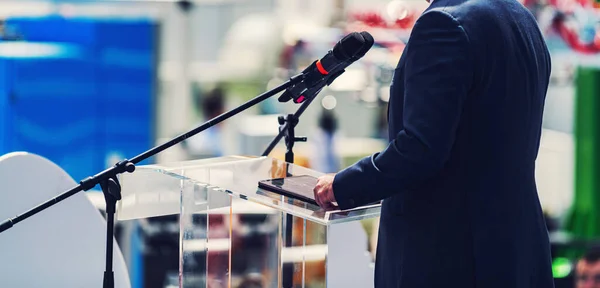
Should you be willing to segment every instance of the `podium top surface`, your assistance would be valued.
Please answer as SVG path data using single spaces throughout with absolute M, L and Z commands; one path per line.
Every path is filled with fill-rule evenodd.
M 121 175 L 122 199 L 119 203 L 117 217 L 122 220 L 179 214 L 183 207 L 206 210 L 216 213 L 229 204 L 223 204 L 222 198 L 232 196 L 236 203 L 248 201 L 260 204 L 268 210 L 285 212 L 324 225 L 355 221 L 379 216 L 380 205 L 367 206 L 345 211 L 323 211 L 320 207 L 258 188 L 258 182 L 262 180 L 291 176 L 308 175 L 318 177 L 324 173 L 268 157 L 227 156 L 223 157 L 155 165 L 138 166 L 134 173 Z M 232 210 L 237 208 L 232 204 Z

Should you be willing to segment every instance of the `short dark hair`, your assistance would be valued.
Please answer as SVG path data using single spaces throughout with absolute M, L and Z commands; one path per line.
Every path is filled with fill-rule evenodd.
M 595 247 L 591 249 L 590 249 L 585 253 L 581 259 L 587 262 L 592 263 L 600 261 L 600 247 Z
M 337 129 L 337 119 L 333 111 L 329 110 L 323 109 L 321 114 L 318 120 L 318 124 L 321 129 L 330 134 L 333 134 Z
M 201 102 L 203 113 L 206 117 L 211 117 L 215 114 L 220 114 L 224 108 L 225 104 L 225 96 L 224 90 L 220 85 L 204 95 Z

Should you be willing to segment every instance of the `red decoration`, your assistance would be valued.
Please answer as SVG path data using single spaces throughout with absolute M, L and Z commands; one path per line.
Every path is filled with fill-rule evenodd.
M 572 18 L 575 17 L 574 12 L 576 8 L 591 9 L 595 9 L 596 5 L 594 0 L 549 0 L 547 4 L 555 10 L 556 15 L 552 21 L 551 28 L 571 49 L 580 53 L 591 54 L 600 53 L 600 36 L 597 31 L 594 39 L 590 44 L 582 41 L 577 30 L 573 28 L 569 25 Z M 524 5 L 528 7 L 535 7 L 541 0 L 522 0 Z
M 365 25 L 371 27 L 375 28 L 398 29 L 409 29 L 413 26 L 416 19 L 416 13 L 410 11 L 408 15 L 402 19 L 398 19 L 394 22 L 390 23 L 383 18 L 379 13 L 373 12 L 369 12 L 355 13 L 350 16 L 351 20 L 360 22 Z

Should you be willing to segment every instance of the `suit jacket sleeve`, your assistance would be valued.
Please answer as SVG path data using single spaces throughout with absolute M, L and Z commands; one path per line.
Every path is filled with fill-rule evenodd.
M 397 193 L 401 193 L 408 187 L 416 187 L 441 169 L 449 157 L 453 144 L 462 108 L 473 78 L 472 71 L 471 48 L 468 37 L 459 22 L 450 15 L 441 11 L 431 10 L 422 15 L 414 26 L 406 50 L 404 103 L 403 130 L 398 133 L 385 150 L 363 159 L 338 173 L 334 178 L 333 189 L 337 202 L 341 209 L 348 209 L 385 199 Z

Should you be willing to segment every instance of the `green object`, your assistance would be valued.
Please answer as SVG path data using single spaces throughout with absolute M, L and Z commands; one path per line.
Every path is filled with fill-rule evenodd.
M 560 257 L 555 259 L 554 258 L 552 265 L 553 277 L 556 278 L 564 278 L 570 275 L 570 274 L 573 269 L 573 265 L 571 261 L 569 259 Z
M 591 67 L 579 67 L 576 74 L 575 135 L 575 192 L 573 205 L 565 227 L 574 237 L 581 239 L 591 239 L 600 238 L 600 176 L 600 121 L 600 69 Z M 579 249 L 570 249 L 566 255 L 573 258 L 579 258 L 585 250 Z

